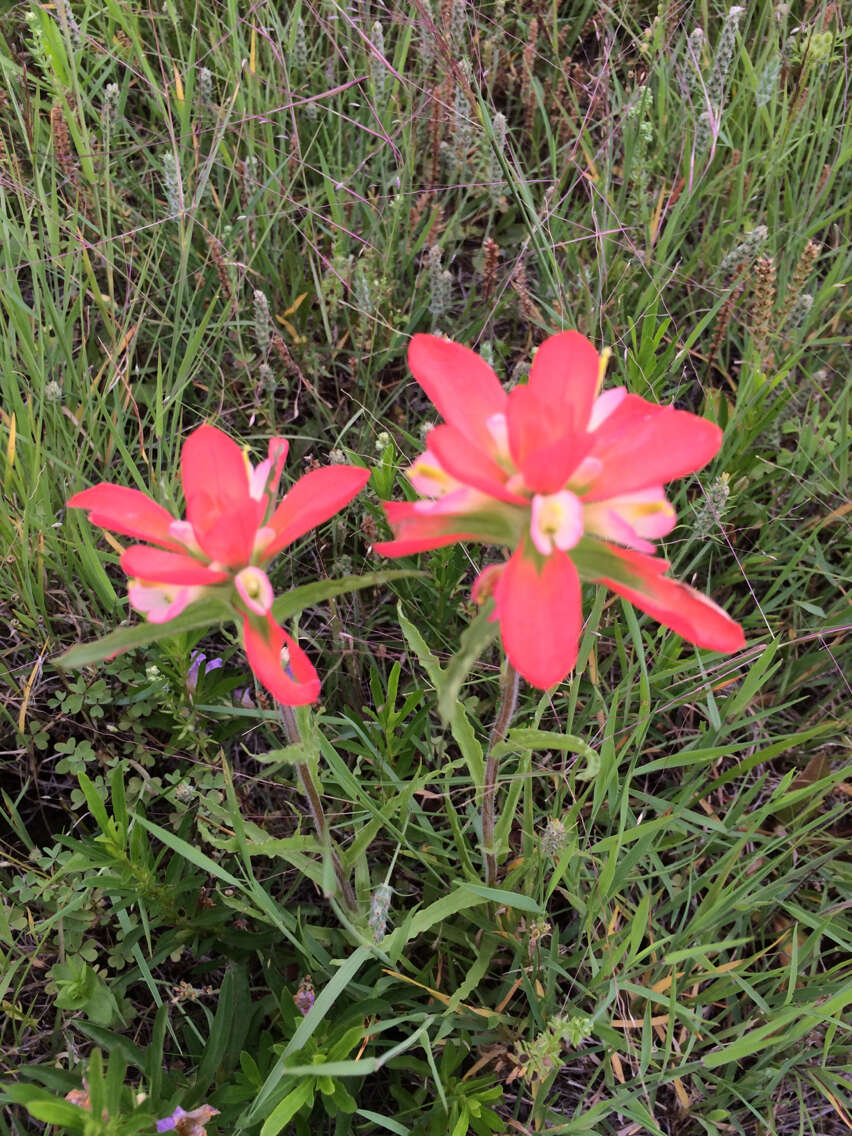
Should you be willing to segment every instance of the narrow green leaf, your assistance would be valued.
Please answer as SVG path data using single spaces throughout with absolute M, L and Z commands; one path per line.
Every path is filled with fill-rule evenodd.
M 465 884 L 464 888 L 485 900 L 537 915 L 543 914 L 543 910 L 537 902 L 528 896 L 509 891 L 472 884 Z
M 314 1096 L 314 1079 L 307 1078 L 294 1088 L 276 1107 L 262 1126 L 260 1136 L 277 1136 L 299 1111 Z
M 272 608 L 272 613 L 275 619 L 282 621 L 297 614 L 306 608 L 315 606 L 337 596 L 367 588 L 380 586 L 400 579 L 426 575 L 416 570 L 399 569 L 387 570 L 318 581 L 292 589 L 276 599 Z
M 398 1122 L 367 1109 L 358 1109 L 355 1115 L 360 1116 L 377 1125 L 391 1132 L 396 1136 L 410 1136 L 410 1130 Z
M 370 956 L 372 951 L 363 946 L 356 949 L 341 965 L 319 994 L 313 1006 L 299 1026 L 282 1054 L 268 1075 L 249 1112 L 247 1119 L 248 1124 L 254 1123 L 262 1114 L 264 1104 L 275 1091 L 283 1078 L 292 1074 L 286 1065 L 286 1059 L 303 1048 L 313 1033 L 326 1017 L 339 996 L 354 978 L 358 971 Z
M 218 997 L 214 1019 L 205 1045 L 203 1057 L 197 1073 L 196 1082 L 197 1089 L 201 1091 L 214 1081 L 216 1073 L 225 1054 L 234 1021 L 235 970 L 230 966 L 224 977 Z
M 98 663 L 130 650 L 168 639 L 183 632 L 198 630 L 217 625 L 227 618 L 230 609 L 219 600 L 205 599 L 193 604 L 179 616 L 162 624 L 144 622 L 128 627 L 120 627 L 101 639 L 75 645 L 52 661 L 62 670 L 71 670 Z
M 90 812 L 105 836 L 110 836 L 112 827 L 106 808 L 95 786 L 85 773 L 81 771 L 78 775 L 78 783 L 84 794 Z
M 458 702 L 460 691 L 470 671 L 488 645 L 498 636 L 499 624 L 491 619 L 493 608 L 493 600 L 484 605 L 461 635 L 459 648 L 442 671 L 441 680 L 438 690 L 438 708 L 440 717 L 445 725 L 452 721 Z
M 147 819 L 139 814 L 133 813 L 135 820 L 167 846 L 193 864 L 209 874 L 232 886 L 242 889 L 243 885 L 239 880 L 228 872 L 220 865 L 205 854 L 174 834 Z

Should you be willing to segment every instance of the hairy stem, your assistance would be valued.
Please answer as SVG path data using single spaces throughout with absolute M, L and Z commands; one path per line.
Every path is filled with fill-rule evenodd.
M 496 850 L 494 846 L 495 834 L 495 805 L 498 762 L 494 749 L 505 737 L 517 704 L 520 675 L 508 660 L 501 681 L 500 699 L 494 724 L 490 735 L 482 791 L 482 837 L 485 886 L 492 886 L 496 883 L 497 867 Z
M 331 837 L 318 789 L 307 762 L 297 762 L 296 767 L 298 779 L 306 800 L 320 843 L 328 850 L 342 899 L 351 911 L 357 912 L 357 901 L 353 890 L 345 873 L 339 853 Z M 282 723 L 289 742 L 294 745 L 303 741 L 293 708 L 279 703 L 279 710 Z

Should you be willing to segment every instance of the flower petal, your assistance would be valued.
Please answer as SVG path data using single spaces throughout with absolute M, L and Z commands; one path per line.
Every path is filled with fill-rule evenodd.
M 181 456 L 181 473 L 188 518 L 198 535 L 212 527 L 222 514 L 235 512 L 249 499 L 249 472 L 245 454 L 235 441 L 212 425 L 202 425 L 190 434 L 183 446 Z
M 249 479 L 249 492 L 254 499 L 274 502 L 283 468 L 289 448 L 289 441 L 282 437 L 274 437 L 269 440 L 268 447 L 268 457 L 253 469 Z
M 178 549 L 182 546 L 169 535 L 169 527 L 175 519 L 169 512 L 146 495 L 138 490 L 104 482 L 76 494 L 68 502 L 69 507 L 89 510 L 89 520 L 94 524 L 120 534 L 156 543 L 171 549 Z
M 228 573 L 212 570 L 188 555 L 153 548 L 143 545 L 132 545 L 123 552 L 120 560 L 122 568 L 128 576 L 150 584 L 181 585 L 210 585 L 223 582 L 228 579 Z
M 737 651 L 746 646 L 742 627 L 705 595 L 686 585 L 660 574 L 660 562 L 644 555 L 610 546 L 609 551 L 625 564 L 636 586 L 631 586 L 608 577 L 600 577 L 597 582 L 604 584 L 664 625 L 695 645 L 726 653 Z
M 589 483 L 582 493 L 585 502 L 599 501 L 661 484 L 702 468 L 719 450 L 723 432 L 706 418 L 670 407 L 657 406 L 636 395 L 627 395 L 593 434 L 592 456 L 602 462 L 602 470 Z
M 505 567 L 505 563 L 489 564 L 479 572 L 474 581 L 471 592 L 471 600 L 478 605 L 485 603 L 488 599 L 492 598 L 499 579 Z M 496 608 L 490 618 L 493 622 L 498 619 Z
M 528 386 L 520 386 L 510 391 L 507 417 L 511 454 L 522 474 L 527 488 L 536 493 L 552 494 L 563 489 L 569 477 L 588 453 L 592 443 L 592 437 L 581 430 L 574 430 L 570 413 L 562 419 Z
M 150 623 L 161 624 L 173 619 L 202 594 L 203 588 L 196 586 L 150 585 L 131 579 L 128 589 L 128 599 L 132 608 L 145 616 Z
M 265 616 L 271 608 L 274 598 L 273 588 L 265 572 L 256 566 L 248 566 L 240 571 L 234 578 L 234 583 L 237 593 L 248 608 L 257 614 Z
M 509 502 L 524 505 L 528 503 L 525 498 L 508 490 L 505 485 L 506 475 L 499 465 L 475 445 L 457 428 L 447 425 L 439 425 L 428 433 L 427 445 L 438 459 L 443 470 L 464 484 L 475 488 L 486 494 Z
M 408 352 L 408 364 L 414 376 L 446 422 L 457 429 L 486 453 L 493 449 L 493 437 L 487 426 L 487 418 L 505 412 L 507 396 L 492 368 L 477 354 L 463 345 L 432 335 L 418 334 L 412 338 Z
M 236 567 L 247 565 L 253 554 L 258 528 L 266 512 L 266 502 L 246 497 L 240 504 L 221 513 L 208 528 L 196 531 L 198 543 L 207 557 L 224 565 Z
M 373 552 L 393 558 L 410 555 L 438 548 L 466 539 L 478 539 L 464 529 L 464 516 L 435 513 L 426 514 L 416 509 L 417 502 L 388 502 L 383 505 L 386 517 L 395 535 L 395 540 L 373 544 Z
M 497 581 L 494 592 L 503 645 L 510 662 L 531 684 L 542 689 L 549 688 L 566 677 L 576 662 L 582 621 L 580 581 L 576 570 L 568 555 L 559 551 L 546 558 L 540 557 L 527 546 L 522 546 L 514 552 Z
M 610 541 L 651 554 L 656 551 L 652 542 L 668 534 L 676 525 L 676 513 L 665 497 L 665 493 L 661 485 L 583 507 L 583 523 L 586 532 Z
M 320 680 L 308 657 L 291 636 L 268 614 L 265 623 L 262 619 L 245 617 L 243 623 L 243 642 L 248 663 L 259 682 L 280 702 L 286 705 L 305 705 L 316 701 L 320 692 Z M 289 657 L 287 662 L 282 662 L 282 651 L 285 647 Z
M 263 550 L 261 558 L 265 561 L 312 529 L 330 518 L 353 499 L 366 483 L 370 475 L 367 469 L 342 465 L 335 465 L 309 472 L 297 481 L 286 495 L 270 518 L 268 524 L 275 534 L 274 539 Z
M 538 348 L 531 366 L 528 386 L 538 399 L 546 405 L 551 416 L 573 431 L 582 431 L 587 428 L 596 396 L 599 381 L 600 359 L 597 351 L 590 341 L 574 330 L 559 333 L 548 338 Z

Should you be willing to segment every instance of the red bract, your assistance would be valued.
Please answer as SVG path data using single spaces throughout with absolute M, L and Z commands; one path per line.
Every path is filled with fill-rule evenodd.
M 180 458 L 187 519 L 181 521 L 140 491 L 105 482 L 72 496 L 68 505 L 88 510 L 90 522 L 116 533 L 150 542 L 132 545 L 123 551 L 120 564 L 129 577 L 129 603 L 156 624 L 171 620 L 210 588 L 222 590 L 241 619 L 247 660 L 259 681 L 282 703 L 294 705 L 316 701 L 321 683 L 305 653 L 269 613 L 275 596 L 264 568 L 275 555 L 312 528 L 333 516 L 362 489 L 370 474 L 364 468 L 333 466 L 313 471 L 300 478 L 276 507 L 277 491 L 289 445 L 283 437 L 270 439 L 267 458 L 253 468 L 244 451 L 227 435 L 206 424 L 187 437 Z
M 576 662 L 582 620 L 580 581 L 603 583 L 694 644 L 728 653 L 744 646 L 742 628 L 702 594 L 664 575 L 668 562 L 654 557 L 654 542 L 675 525 L 675 513 L 665 496 L 663 483 L 702 468 L 717 452 L 723 436 L 717 426 L 691 413 L 655 405 L 619 387 L 600 393 L 605 365 L 590 342 L 575 331 L 550 336 L 536 352 L 528 382 L 506 394 L 490 366 L 467 347 L 431 335 L 415 335 L 408 350 L 410 369 L 446 421 L 429 432 L 426 451 L 413 463 L 408 476 L 422 500 L 384 506 L 396 540 L 375 545 L 377 551 L 393 558 L 470 539 L 513 549 L 507 563 L 486 567 L 474 584 L 474 599 L 493 595 L 504 648 L 511 663 L 531 684 L 544 689 L 564 679 Z

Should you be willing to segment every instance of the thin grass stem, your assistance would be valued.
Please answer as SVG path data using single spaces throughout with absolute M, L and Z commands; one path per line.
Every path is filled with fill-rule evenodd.
M 357 900 L 345 872 L 340 855 L 332 839 L 318 789 L 307 762 L 301 761 L 296 763 L 297 776 L 308 806 L 320 843 L 328 851 L 343 901 L 352 912 L 357 912 Z M 279 703 L 279 711 L 284 730 L 291 745 L 299 745 L 304 741 L 292 707 Z

